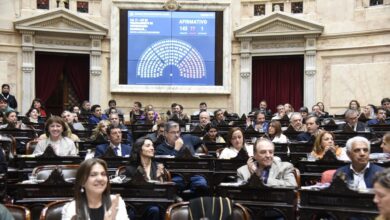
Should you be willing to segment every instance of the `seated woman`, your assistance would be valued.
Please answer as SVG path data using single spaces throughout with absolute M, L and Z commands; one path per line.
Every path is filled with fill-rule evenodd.
M 29 127 L 20 121 L 18 121 L 17 113 L 15 110 L 11 110 L 11 111 L 5 113 L 3 120 L 3 125 L 0 126 L 0 129 L 30 129 Z
M 92 131 L 92 134 L 90 138 L 93 141 L 99 143 L 104 143 L 108 141 L 108 137 L 106 129 L 110 125 L 110 121 L 108 120 L 101 120 L 97 125 Z
M 74 142 L 69 138 L 67 137 L 67 133 L 69 129 L 64 121 L 61 117 L 57 116 L 52 116 L 46 121 L 45 126 L 45 134 L 47 138 L 39 140 L 33 154 L 42 154 L 50 144 L 57 156 L 76 156 L 78 152 Z
M 267 135 L 270 140 L 274 143 L 286 143 L 288 142 L 288 138 L 283 134 L 282 135 L 281 123 L 278 121 L 275 120 L 270 122 Z
M 374 181 L 374 191 L 375 195 L 373 200 L 376 204 L 378 208 L 379 212 L 380 215 L 376 218 L 374 219 L 379 220 L 386 220 L 390 219 L 390 208 L 389 204 L 390 200 L 390 168 L 387 168 L 380 172 L 376 174 L 376 175 L 373 181 Z
M 225 143 L 225 141 L 222 136 L 220 136 L 218 132 L 218 127 L 214 124 L 211 123 L 207 124 L 205 128 L 206 134 L 201 138 L 204 142 L 221 143 Z
M 142 137 L 142 138 L 137 139 L 133 146 L 130 159 L 130 165 L 126 167 L 125 176 L 132 178 L 137 175 L 142 175 L 146 181 L 154 181 L 163 182 L 168 180 L 168 175 L 164 167 L 164 165 L 153 160 L 155 153 L 153 143 L 150 139 Z M 157 205 L 150 205 L 143 214 L 141 219 L 149 220 L 153 220 L 164 219 L 160 210 Z
M 240 127 L 234 127 L 229 130 L 227 138 L 227 143 L 228 147 L 224 148 L 221 153 L 218 157 L 220 159 L 230 159 L 236 157 L 241 149 L 244 149 L 248 155 L 249 156 L 253 156 L 253 145 L 247 145 L 244 141 L 244 134 Z
M 62 210 L 62 220 L 71 220 L 78 219 L 83 220 L 87 219 L 96 220 L 129 220 L 126 209 L 126 206 L 123 200 L 119 195 L 110 195 L 110 184 L 108 178 L 108 173 L 106 161 L 96 158 L 92 158 L 82 162 L 76 174 L 75 189 L 75 195 L 73 200 L 65 205 Z
M 48 113 L 46 111 L 45 107 L 44 107 L 42 102 L 41 99 L 37 98 L 35 98 L 32 102 L 31 107 L 29 108 L 34 108 L 38 109 L 39 116 L 44 117 L 48 117 Z
M 33 107 L 28 110 L 26 114 L 26 118 L 23 118 L 25 119 L 21 121 L 26 124 L 33 123 L 35 124 L 40 123 L 44 123 L 43 119 L 39 117 L 39 111 L 38 109 Z
M 335 154 L 337 159 L 339 160 L 348 161 L 350 160 L 346 153 L 345 149 L 338 146 L 335 146 L 334 139 L 335 137 L 333 133 L 328 131 L 324 131 L 317 136 L 314 143 L 313 151 L 311 152 L 311 156 L 315 158 L 317 160 L 322 159 L 325 154 L 328 150 L 330 150 Z

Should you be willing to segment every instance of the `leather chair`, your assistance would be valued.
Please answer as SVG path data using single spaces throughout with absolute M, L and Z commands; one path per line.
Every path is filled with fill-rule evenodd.
M 327 170 L 322 173 L 321 178 L 321 183 L 331 183 L 333 179 L 333 177 L 336 171 L 336 169 L 330 169 L 332 170 Z
M 37 176 L 37 180 L 46 180 L 50 175 L 54 169 L 58 167 L 59 168 L 63 171 L 62 172 L 64 179 L 71 178 L 75 178 L 76 176 L 77 169 L 78 169 L 80 165 L 76 164 L 69 164 L 67 165 L 46 165 L 38 166 L 33 169 L 32 174 L 34 174 Z
M 61 220 L 62 216 L 62 210 L 65 204 L 69 202 L 69 200 L 61 200 L 63 201 L 58 201 L 52 202 L 48 204 L 42 209 L 40 217 L 40 220 Z
M 167 209 L 165 217 L 165 220 L 178 220 L 189 219 L 189 203 L 191 203 L 187 201 L 185 202 L 181 202 L 170 205 Z M 250 214 L 249 213 L 245 207 L 238 203 L 234 203 L 233 205 L 233 209 L 231 217 L 231 218 L 228 219 L 235 220 L 251 220 Z M 213 197 L 208 197 L 211 198 Z
M 26 147 L 26 154 L 28 154 L 28 155 L 33 153 L 38 142 L 38 140 L 29 140 L 31 141 L 27 142 Z
M 5 206 L 11 213 L 15 220 L 30 220 L 31 218 L 31 214 L 29 209 L 23 206 L 10 204 L 5 204 Z

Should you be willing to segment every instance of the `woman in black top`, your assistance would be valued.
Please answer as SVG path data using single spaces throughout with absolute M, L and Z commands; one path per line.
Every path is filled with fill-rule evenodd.
M 168 174 L 163 165 L 154 161 L 153 160 L 155 153 L 153 142 L 148 138 L 139 138 L 134 144 L 132 150 L 130 160 L 130 165 L 126 166 L 126 170 L 125 175 L 128 177 L 133 178 L 138 175 L 144 176 L 145 181 L 155 181 L 162 182 L 168 180 Z M 157 205 L 150 205 L 143 214 L 142 219 L 149 220 L 157 220 L 164 219 L 162 213 Z

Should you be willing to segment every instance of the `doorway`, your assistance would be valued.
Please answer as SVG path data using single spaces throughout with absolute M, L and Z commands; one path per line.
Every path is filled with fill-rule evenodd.
M 261 100 L 266 100 L 268 104 L 268 108 L 275 112 L 276 106 L 280 104 L 290 103 L 297 112 L 303 104 L 303 90 L 304 59 L 303 55 L 296 55 L 292 56 L 282 56 L 260 57 L 253 57 L 252 62 L 252 109 L 257 108 Z
M 62 111 L 69 108 L 74 105 L 80 105 L 81 101 L 89 99 L 89 54 L 46 53 L 48 52 L 36 52 L 36 70 L 35 83 L 36 97 L 41 99 L 44 104 L 47 111 L 48 112 L 55 115 L 60 115 Z

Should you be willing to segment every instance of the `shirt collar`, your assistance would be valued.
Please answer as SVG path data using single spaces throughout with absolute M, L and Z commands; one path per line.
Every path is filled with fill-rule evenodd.
M 365 168 L 360 172 L 355 171 L 352 165 L 353 164 L 350 164 L 350 168 L 355 175 L 360 175 L 364 174 L 366 170 L 370 167 L 370 163 L 368 162 Z

